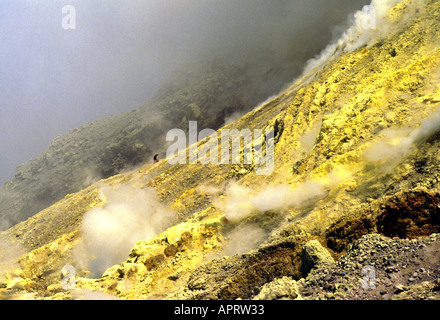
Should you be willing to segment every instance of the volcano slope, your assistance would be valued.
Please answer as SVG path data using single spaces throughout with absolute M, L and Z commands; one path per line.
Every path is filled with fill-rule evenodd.
M 177 127 L 184 129 L 188 126 L 188 119 L 196 120 L 203 126 L 217 129 L 223 125 L 226 119 L 234 113 L 243 113 L 265 98 L 267 93 L 259 93 L 252 89 L 246 68 L 219 63 L 199 63 L 199 65 L 177 70 L 155 95 L 141 106 L 128 112 L 99 119 L 72 130 L 56 138 L 41 155 L 17 168 L 15 176 L 0 188 L 0 230 L 4 230 L 44 209 L 58 201 L 68 194 L 77 192 L 104 178 L 110 177 L 120 172 L 132 169 L 144 163 L 152 162 L 153 156 L 158 153 L 163 157 L 166 150 L 165 136 L 167 131 Z M 272 75 L 267 76 L 267 81 L 273 83 L 271 77 L 275 77 L 278 71 L 274 70 Z M 275 83 L 276 88 L 282 86 Z
M 4 299 L 88 299 L 99 298 L 144 299 L 437 299 L 439 295 L 439 269 L 440 195 L 438 190 L 440 158 L 440 49 L 440 2 L 431 0 L 381 1 L 377 30 L 358 34 L 347 33 L 344 39 L 311 63 L 302 77 L 275 97 L 225 128 L 274 130 L 274 171 L 267 175 L 257 175 L 255 165 L 235 164 L 170 164 L 165 160 L 102 180 L 79 192 L 70 195 L 3 233 L 0 291 Z M 123 215 L 123 231 L 112 224 L 113 215 Z M 364 283 L 366 270 L 374 270 L 374 282 Z M 198 150 L 217 140 L 210 138 L 198 143 Z M 119 256 L 113 254 L 121 248 L 119 239 L 129 239 Z M 144 208 L 144 216 L 133 214 L 134 208 Z M 143 225 L 141 217 L 146 217 L 148 226 L 138 229 L 132 226 Z M 142 201 L 143 192 L 148 194 L 146 203 Z M 62 268 L 71 265 L 70 274 Z

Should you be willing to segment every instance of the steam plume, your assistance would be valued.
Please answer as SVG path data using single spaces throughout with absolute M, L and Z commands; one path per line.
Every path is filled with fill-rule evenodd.
M 379 133 L 383 137 L 377 142 L 373 143 L 371 147 L 367 149 L 364 153 L 365 158 L 369 161 L 378 162 L 398 163 L 412 152 L 422 143 L 440 131 L 440 112 L 438 111 L 433 113 L 429 116 L 422 120 L 421 125 L 415 129 L 409 127 L 397 128 L 388 128 Z
M 135 189 L 128 185 L 124 185 L 115 189 L 105 185 L 101 190 L 105 203 L 104 207 L 98 207 L 94 208 L 85 214 L 81 229 L 83 233 L 84 241 L 83 251 L 77 253 L 82 254 L 82 258 L 89 259 L 89 269 L 94 277 L 103 273 L 107 268 L 124 260 L 135 243 L 140 240 L 148 240 L 160 233 L 168 227 L 175 217 L 174 213 L 161 203 L 156 195 L 155 190 L 151 188 L 143 189 Z

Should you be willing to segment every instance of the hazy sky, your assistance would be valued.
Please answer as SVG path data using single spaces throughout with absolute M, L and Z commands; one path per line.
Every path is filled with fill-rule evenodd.
M 11 178 L 17 166 L 39 155 L 55 137 L 87 122 L 109 115 L 126 111 L 139 106 L 154 93 L 159 83 L 164 81 L 173 69 L 197 54 L 214 55 L 234 61 L 254 59 L 260 63 L 265 60 L 291 61 L 298 55 L 308 55 L 308 45 L 315 44 L 323 48 L 331 40 L 334 30 L 330 26 L 339 25 L 347 20 L 348 14 L 370 2 L 366 0 L 148 0 L 141 1 L 125 0 L 39 1 L 35 0 L 0 0 L 0 184 Z M 63 15 L 62 8 L 66 5 L 74 5 L 76 16 L 76 30 L 65 30 L 62 26 Z

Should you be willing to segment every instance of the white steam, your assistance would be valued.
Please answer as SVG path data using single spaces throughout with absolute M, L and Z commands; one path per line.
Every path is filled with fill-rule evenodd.
M 416 7 L 421 7 L 425 0 L 413 0 L 412 4 L 400 21 L 392 21 L 389 17 L 390 10 L 403 0 L 373 0 L 369 6 L 364 6 L 362 10 L 355 12 L 351 25 L 342 35 L 339 39 L 328 46 L 316 57 L 308 61 L 301 76 L 295 82 L 299 79 L 306 79 L 315 73 L 330 61 L 332 57 L 351 52 L 363 46 L 369 47 L 379 40 L 381 40 L 400 29 L 401 24 L 414 14 Z
M 235 111 L 230 115 L 226 117 L 223 125 L 224 126 L 228 125 L 237 121 L 246 114 L 245 113 L 244 111 Z
M 167 228 L 175 218 L 175 214 L 160 202 L 154 188 L 135 189 L 128 185 L 124 185 L 114 189 L 108 186 L 102 188 L 101 193 L 106 205 L 94 208 L 84 215 L 81 230 L 83 234 L 83 248 L 77 253 L 80 260 L 88 262 L 88 268 L 94 276 L 102 274 L 107 268 L 124 260 L 135 243 L 140 240 L 149 240 Z
M 226 190 L 224 206 L 224 214 L 228 221 L 234 222 L 245 218 L 253 214 L 263 213 L 267 211 L 276 211 L 296 207 L 301 207 L 309 203 L 310 201 L 318 199 L 326 195 L 325 184 L 317 182 L 305 182 L 294 189 L 286 185 L 271 185 L 261 191 L 257 192 L 247 187 L 234 183 L 230 184 Z
M 422 143 L 440 131 L 440 112 L 435 112 L 421 122 L 421 126 L 415 129 L 407 127 L 403 128 L 393 128 L 385 129 L 380 133 L 383 137 L 364 152 L 364 156 L 368 161 L 379 162 L 398 162 L 411 153 Z
M 84 289 L 80 289 L 76 288 L 76 289 L 72 290 L 72 295 L 75 300 L 120 300 L 118 297 L 113 295 L 107 294 L 103 292 Z
M 6 272 L 19 268 L 19 263 L 18 265 L 17 259 L 21 256 L 26 252 L 20 244 L 14 243 L 12 241 L 8 240 L 7 236 L 0 232 L 0 279 L 4 277 Z

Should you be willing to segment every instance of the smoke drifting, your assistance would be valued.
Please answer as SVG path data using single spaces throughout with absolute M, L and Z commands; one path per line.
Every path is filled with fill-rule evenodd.
M 227 235 L 226 240 L 227 241 L 224 247 L 219 256 L 231 256 L 248 252 L 256 247 L 265 240 L 267 236 L 267 232 L 255 224 L 251 225 L 247 225 L 239 226 L 233 230 Z
M 140 240 L 149 240 L 164 230 L 172 224 L 175 218 L 175 214 L 160 202 L 154 189 L 150 188 L 144 189 L 135 189 L 129 185 L 124 185 L 117 188 L 106 186 L 101 187 L 102 197 L 105 202 L 104 207 L 97 207 L 92 209 L 84 215 L 81 230 L 83 234 L 83 245 L 76 251 L 76 259 L 85 267 L 90 270 L 93 276 L 100 276 L 107 268 L 124 260 L 135 243 Z

